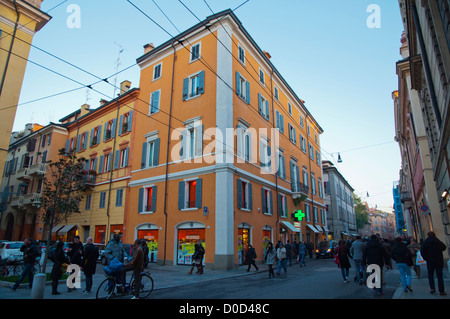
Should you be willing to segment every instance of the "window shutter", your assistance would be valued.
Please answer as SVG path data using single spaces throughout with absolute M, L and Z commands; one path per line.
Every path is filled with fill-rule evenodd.
M 83 149 L 87 149 L 87 146 L 89 145 L 87 145 L 89 137 L 89 131 L 86 131 L 85 133 L 85 137 L 83 147 Z
M 290 164 L 290 171 L 291 187 L 291 191 L 295 191 L 295 178 L 294 180 L 295 172 L 295 167 L 293 163 L 291 161 Z
M 154 151 L 153 162 L 153 166 L 155 166 L 159 165 L 159 156 L 160 142 L 160 138 L 157 138 L 154 143 Z
M 116 150 L 115 154 L 114 163 L 114 169 L 118 169 L 119 168 L 120 158 L 120 150 Z
M 269 191 L 270 203 L 270 209 L 269 213 L 272 214 L 273 212 L 273 201 L 272 190 Z
M 275 113 L 276 119 L 276 126 L 279 130 L 280 128 L 280 114 L 277 110 Z
M 282 216 L 287 217 L 287 196 L 284 196 L 284 206 L 285 208 L 284 215 Z
M 202 179 L 197 179 L 196 182 L 196 198 L 195 200 L 196 204 L 195 204 L 197 208 L 201 208 L 202 206 Z
M 106 138 L 107 128 L 108 123 L 106 122 L 104 125 L 104 133 L 103 140 L 104 142 Z
M 184 181 L 180 181 L 179 184 L 179 196 L 178 205 L 178 209 L 180 209 L 180 210 L 185 208 L 185 199 L 184 201 L 185 195 L 185 183 Z
M 286 173 L 285 162 L 285 158 L 283 154 L 281 158 L 282 162 L 282 178 L 285 179 L 286 179 Z
M 242 181 L 239 179 L 237 179 L 237 208 L 242 208 Z
M 91 128 L 91 133 L 89 146 L 91 146 L 93 142 L 94 132 L 95 128 L 93 128 L 92 130 Z
M 268 120 L 270 119 L 269 110 L 269 103 L 266 99 L 266 119 Z
M 78 153 L 80 150 L 81 140 L 81 136 L 82 136 L 81 134 L 77 136 L 77 147 L 76 149 Z
M 236 73 L 236 94 L 240 96 L 241 95 L 240 88 L 240 74 L 237 70 Z
M 183 81 L 183 100 L 186 100 L 188 97 L 189 91 L 188 93 L 189 89 L 189 78 L 185 78 Z
M 296 173 L 297 183 L 296 187 L 297 191 L 301 191 L 300 182 L 301 184 L 300 179 L 299 172 L 299 168 L 298 166 L 294 167 L 296 168 Z
M 284 133 L 284 116 L 280 114 L 280 132 L 283 133 Z
M 259 114 L 263 115 L 262 114 L 262 104 L 261 95 L 262 94 L 258 93 L 258 104 Z
M 133 115 L 133 111 L 132 109 L 129 113 L 128 121 L 128 125 L 127 130 L 129 132 L 131 131 L 132 123 Z
M 90 160 L 87 160 L 85 163 L 85 165 L 84 170 L 88 171 L 90 166 Z
M 103 172 L 103 169 L 104 157 L 102 154 L 100 157 L 99 163 L 99 167 L 98 172 L 101 173 Z
M 97 144 L 99 144 L 101 140 L 102 125 L 100 125 L 99 124 L 98 129 Z
M 198 92 L 199 94 L 203 94 L 204 93 L 205 81 L 205 72 L 203 71 L 201 71 L 199 75 L 199 83 Z
M 68 139 L 66 139 L 65 148 L 65 153 L 68 154 L 69 152 L 70 144 L 70 140 Z
M 156 206 L 157 192 L 157 186 L 153 186 L 152 188 L 152 192 L 151 207 L 153 212 L 157 211 L 156 210 Z
M 114 138 L 116 133 L 117 120 L 115 117 L 113 120 L 111 131 L 111 138 Z
M 144 192 L 144 188 L 140 188 L 139 191 L 138 207 L 138 211 L 139 213 L 143 211 L 143 202 Z
M 144 142 L 142 148 L 142 152 L 141 165 L 141 169 L 146 167 L 147 150 L 147 142 Z
M 250 82 L 248 81 L 246 81 L 246 101 L 249 105 L 250 103 Z
M 282 198 L 281 194 L 278 194 L 277 199 L 278 205 L 278 209 L 279 215 L 283 217 L 282 202 Z
M 252 184 L 250 183 L 246 184 L 248 185 L 248 207 L 250 211 L 253 209 L 252 202 Z
M 250 145 L 251 137 L 251 133 L 247 132 L 245 135 L 245 148 L 246 152 L 245 159 L 246 161 L 250 162 L 251 156 L 251 149 Z
M 262 206 L 262 213 L 266 213 L 266 206 L 265 193 L 265 189 L 263 188 L 261 188 L 261 192 Z
M 204 125 L 199 125 L 195 128 L 196 132 L 195 148 L 195 152 L 194 155 L 199 156 L 201 156 L 203 153 L 203 131 Z
M 119 128 L 118 135 L 121 135 L 122 133 L 123 121 L 123 117 L 125 116 L 121 115 L 119 119 Z
M 128 165 L 129 149 L 129 147 L 127 147 L 125 151 L 124 167 L 127 167 Z
M 186 146 L 188 142 L 187 135 L 188 131 L 186 129 L 184 130 L 183 130 L 181 135 L 181 139 L 180 144 L 181 142 L 180 153 L 180 160 L 184 160 L 187 156 L 187 150 Z

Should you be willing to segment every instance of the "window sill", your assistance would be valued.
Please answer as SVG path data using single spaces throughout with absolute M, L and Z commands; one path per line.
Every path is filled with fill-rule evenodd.
M 182 211 L 192 211 L 199 210 L 199 208 L 195 207 L 193 208 L 186 208 L 180 210 Z
M 139 212 L 140 215 L 147 215 L 152 214 L 155 212 L 153 211 L 142 211 L 144 212 Z

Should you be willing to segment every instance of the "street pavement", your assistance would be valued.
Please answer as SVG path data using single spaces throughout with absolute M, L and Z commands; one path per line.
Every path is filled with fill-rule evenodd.
M 191 267 L 179 266 L 150 264 L 146 270 L 151 273 L 154 280 L 154 290 L 165 289 L 195 284 L 204 282 L 217 281 L 228 278 L 243 276 L 251 276 L 263 272 L 267 272 L 267 265 L 261 265 L 258 272 L 252 271 L 247 273 L 247 266 L 242 266 L 229 270 L 221 270 L 205 269 L 204 275 L 196 275 L 195 272 L 191 275 L 186 274 Z M 444 283 L 447 294 L 446 296 L 441 296 L 438 291 L 434 294 L 430 294 L 426 270 L 426 266 L 421 266 L 421 278 L 418 278 L 412 270 L 412 286 L 413 292 L 404 292 L 400 284 L 395 290 L 392 299 L 425 299 L 446 300 L 450 299 L 450 276 L 447 268 L 444 268 Z M 93 288 L 91 293 L 83 293 L 85 285 L 84 274 L 81 275 L 81 288 L 68 292 L 66 281 L 60 281 L 58 288 L 60 295 L 52 295 L 50 282 L 45 285 L 44 299 L 51 300 L 86 299 L 96 299 L 95 293 L 100 283 L 106 278 L 103 272 L 103 266 L 98 263 L 97 272 L 94 276 Z M 10 283 L 0 282 L 0 299 L 31 299 L 31 289 L 27 288 L 28 284 L 23 284 L 15 291 L 9 289 Z M 51 270 L 51 266 L 47 265 L 47 271 Z M 393 272 L 398 272 L 394 265 Z M 321 260 L 318 260 L 316 265 L 320 264 Z M 437 279 L 436 281 L 436 290 L 437 288 Z

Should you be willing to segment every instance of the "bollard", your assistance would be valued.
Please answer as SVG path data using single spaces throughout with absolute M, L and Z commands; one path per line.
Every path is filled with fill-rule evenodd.
M 45 286 L 46 274 L 42 273 L 39 273 L 34 276 L 31 294 L 31 299 L 43 299 L 44 297 L 44 290 Z

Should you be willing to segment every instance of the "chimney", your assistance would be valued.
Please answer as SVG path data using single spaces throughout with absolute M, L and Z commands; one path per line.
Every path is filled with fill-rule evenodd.
M 127 80 L 126 80 L 122 82 L 121 81 L 120 88 L 120 95 L 124 94 L 125 93 L 129 90 L 131 86 L 131 82 Z
M 86 104 L 84 104 L 81 106 L 80 117 L 85 115 L 85 114 L 89 113 L 90 107 L 90 105 Z
M 149 44 L 144 45 L 144 54 L 148 53 L 149 52 L 154 49 L 154 47 L 153 43 L 149 43 Z
M 100 100 L 99 102 L 102 107 L 104 105 L 109 102 L 105 99 L 100 99 Z
M 271 59 L 271 57 L 270 53 L 266 52 L 268 51 L 263 51 L 265 55 L 266 55 L 268 59 Z

